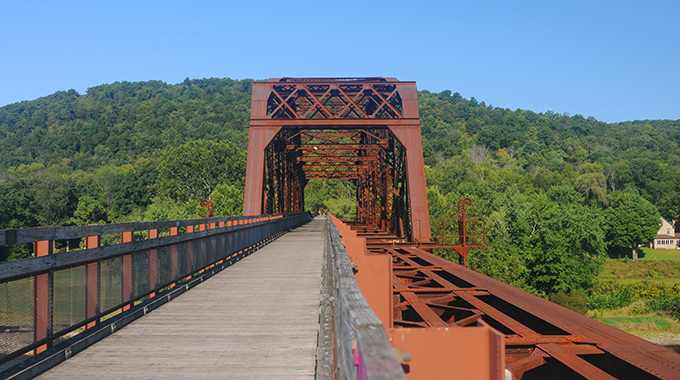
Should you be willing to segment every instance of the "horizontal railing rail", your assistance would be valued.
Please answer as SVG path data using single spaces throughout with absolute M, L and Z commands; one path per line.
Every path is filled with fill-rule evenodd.
M 0 263 L 0 363 L 4 363 L 34 350 L 35 355 L 42 352 L 80 328 L 88 329 L 114 314 L 127 312 L 132 306 L 172 288 L 217 265 L 234 262 L 275 238 L 285 231 L 311 221 L 312 214 L 308 213 L 200 219 L 84 226 L 80 227 L 55 227 L 0 231 L 0 245 L 33 243 L 35 257 L 11 262 Z M 53 253 L 55 240 L 85 238 L 85 248 L 69 252 Z M 120 234 L 120 243 L 100 247 L 100 236 Z M 146 240 L 133 241 L 135 232 L 146 231 Z M 159 231 L 166 229 L 165 236 L 159 237 Z
M 486 245 L 486 239 L 485 218 L 474 217 L 476 218 L 465 218 L 464 221 L 456 218 L 447 218 L 433 219 L 431 223 L 433 231 L 432 238 L 435 245 L 443 247 L 456 246 L 468 246 L 481 247 Z
M 137 251 L 194 240 L 228 232 L 251 228 L 257 225 L 268 224 L 284 217 L 283 215 L 254 218 L 235 218 L 226 220 L 244 221 L 249 224 L 236 224 L 217 227 L 213 229 L 197 230 L 185 233 L 138 241 L 134 241 L 106 246 L 59 253 L 8 262 L 0 263 L 0 282 L 38 274 L 51 270 L 61 269 L 67 267 L 80 265 Z M 176 227 L 166 227 L 170 224 L 177 225 L 181 227 L 202 225 L 196 221 L 203 221 L 209 219 L 198 219 L 166 222 L 126 223 L 120 224 L 129 227 L 134 227 L 138 229 L 125 231 L 118 227 L 114 230 L 119 233 L 144 231 L 143 227 L 152 227 L 147 230 L 159 230 L 163 227 L 170 228 Z M 99 225 L 81 227 L 87 234 L 79 231 L 77 235 L 67 239 L 84 238 L 95 236 L 100 236 L 100 232 L 105 230 L 108 235 L 114 229 L 90 228 L 88 227 L 101 227 Z M 37 242 L 41 240 L 24 241 L 24 243 Z M 71 227 L 61 227 L 58 229 L 67 229 Z M 32 234 L 43 238 L 44 235 Z M 58 234 L 54 236 L 64 236 L 64 234 Z M 49 239 L 52 241 L 61 239 Z
M 264 218 L 271 220 L 287 216 L 289 214 L 271 214 L 273 215 L 217 217 L 180 220 L 137 222 L 106 224 L 101 224 L 81 226 L 42 227 L 38 228 L 20 229 L 0 230 L 0 246 L 11 245 L 49 240 L 65 240 L 82 238 L 92 236 L 99 236 L 133 232 L 174 228 L 224 223 L 241 224 L 252 223 L 253 220 L 260 220 Z

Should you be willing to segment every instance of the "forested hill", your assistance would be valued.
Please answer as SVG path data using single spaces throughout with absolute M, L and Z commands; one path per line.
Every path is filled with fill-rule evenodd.
M 247 143 L 247 136 L 252 80 L 211 79 L 187 80 L 180 84 L 171 85 L 158 81 L 117 83 L 89 88 L 86 95 L 80 95 L 74 90 L 59 92 L 37 100 L 20 102 L 0 108 L 0 172 L 23 165 L 67 165 L 76 170 L 92 170 L 106 162 L 115 164 L 134 163 L 138 157 L 150 157 L 154 152 L 169 146 L 177 146 L 188 141 L 202 139 L 231 141 L 242 147 Z
M 578 115 L 503 109 L 446 90 L 440 93 L 418 92 L 430 209 L 432 217 L 455 217 L 457 199 L 467 197 L 473 200 L 473 213 L 487 216 L 487 248 L 470 255 L 471 267 L 504 281 L 542 294 L 589 287 L 606 251 L 635 247 L 657 233 L 659 216 L 680 220 L 680 121 L 658 120 L 608 124 Z M 212 198 L 218 216 L 241 212 L 252 81 L 210 78 L 171 85 L 157 81 L 109 84 L 90 88 L 84 96 L 72 90 L 0 107 L 0 229 L 12 228 L 190 217 L 202 212 L 196 205 L 202 200 Z M 316 181 L 307 186 L 306 200 L 308 208 L 327 208 L 341 216 L 351 216 L 354 205 L 352 184 L 341 181 Z M 27 251 L 0 251 L 0 259 L 24 257 Z
M 105 163 L 134 163 L 138 157 L 150 157 L 154 152 L 192 140 L 205 139 L 218 141 L 228 140 L 242 147 L 246 146 L 252 80 L 210 79 L 188 80 L 172 86 L 160 81 L 116 83 L 89 88 L 86 95 L 79 95 L 75 90 L 63 91 L 41 98 L 0 107 L 0 172 L 14 171 L 21 165 L 63 165 L 66 161 L 73 169 L 91 170 Z M 478 102 L 474 97 L 468 100 L 447 90 L 440 93 L 425 91 L 419 91 L 420 110 L 426 162 L 434 166 L 438 160 L 460 154 L 473 145 L 485 145 L 493 154 L 504 148 L 511 155 L 554 157 L 574 165 L 593 161 L 611 165 L 621 160 L 649 159 L 673 166 L 680 164 L 680 120 L 650 120 L 611 124 L 578 115 L 571 116 L 552 112 L 537 113 L 520 109 L 513 111 Z

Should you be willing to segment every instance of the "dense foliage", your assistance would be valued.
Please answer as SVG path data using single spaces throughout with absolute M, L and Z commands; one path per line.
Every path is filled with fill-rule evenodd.
M 600 284 L 589 298 L 589 306 L 593 309 L 614 309 L 623 307 L 633 305 L 632 312 L 635 314 L 643 314 L 652 311 L 667 311 L 680 320 L 680 284 L 670 286 L 643 281 L 643 282 L 622 283 L 612 282 L 607 282 Z
M 420 91 L 419 100 L 430 209 L 433 218 L 455 217 L 457 200 L 466 196 L 473 201 L 472 213 L 487 218 L 487 247 L 470 253 L 470 266 L 501 280 L 539 294 L 563 294 L 591 287 L 608 252 L 628 250 L 648 240 L 660 214 L 668 219 L 680 219 L 680 120 L 635 121 L 611 125 L 578 115 L 503 109 L 447 91 L 436 93 Z M 178 218 L 205 215 L 198 202 L 212 198 L 217 215 L 241 213 L 248 123 L 252 81 L 212 78 L 171 85 L 158 81 L 117 83 L 90 88 L 84 96 L 72 90 L 0 108 L 0 228 Z M 327 208 L 341 216 L 351 216 L 354 210 L 353 185 L 345 181 L 311 181 L 305 192 L 308 208 Z M 12 252 L 12 259 L 27 254 Z M 648 227 L 636 230 L 630 224 Z

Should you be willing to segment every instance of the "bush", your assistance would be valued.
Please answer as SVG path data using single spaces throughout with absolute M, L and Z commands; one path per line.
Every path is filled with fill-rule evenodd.
M 586 296 L 585 291 L 581 289 L 575 289 L 568 292 L 560 291 L 550 296 L 550 301 L 565 307 L 582 314 L 585 314 L 588 309 L 588 300 Z
M 665 311 L 669 312 L 676 318 L 680 319 L 680 283 L 671 288 L 667 288 L 663 290 L 659 296 L 649 300 L 647 303 L 649 307 L 652 311 Z
M 646 314 L 652 310 L 650 308 L 644 300 L 640 299 L 630 304 L 630 313 L 634 315 L 641 315 Z
M 680 320 L 680 284 L 670 287 L 646 282 L 623 283 L 607 282 L 601 284 L 593 289 L 592 293 L 588 298 L 588 308 L 593 309 L 614 309 L 624 307 L 633 304 L 631 312 L 635 314 L 643 314 L 650 311 L 655 311 L 668 312 Z

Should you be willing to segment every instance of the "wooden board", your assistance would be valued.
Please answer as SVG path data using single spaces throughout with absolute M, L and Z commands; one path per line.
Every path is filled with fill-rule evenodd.
M 254 379 L 314 379 L 322 258 L 324 239 L 324 221 L 319 219 L 286 234 L 276 241 L 174 300 L 138 320 L 39 377 L 39 379 L 72 379 L 76 378 L 111 379 L 140 378 L 148 379 L 225 378 Z

